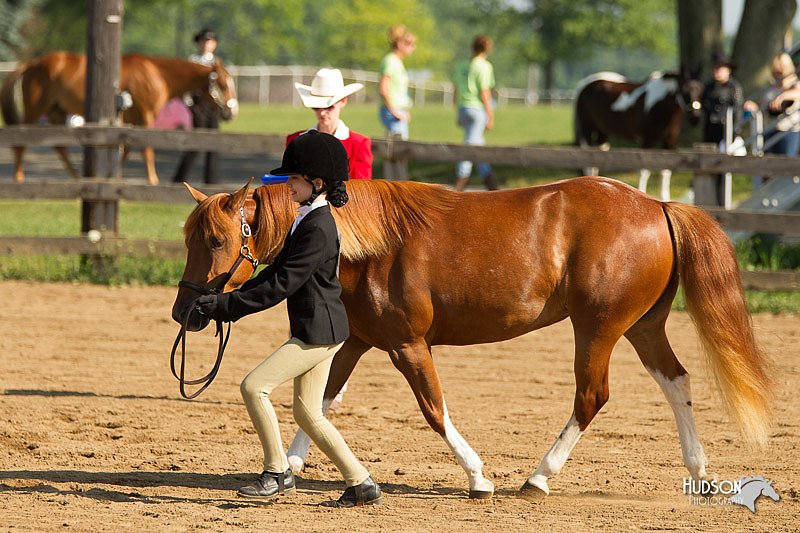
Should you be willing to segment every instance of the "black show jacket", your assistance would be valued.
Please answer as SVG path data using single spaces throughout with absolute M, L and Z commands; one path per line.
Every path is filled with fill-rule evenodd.
M 218 317 L 223 320 L 237 320 L 242 317 L 275 306 L 286 298 L 290 323 L 291 335 L 308 344 L 317 345 L 337 344 L 346 340 L 349 335 L 348 319 L 341 298 L 341 286 L 337 276 L 339 245 L 337 229 L 328 204 L 310 211 L 300 222 L 294 232 L 286 237 L 282 250 L 271 265 L 245 283 L 237 290 L 220 295 L 218 302 Z

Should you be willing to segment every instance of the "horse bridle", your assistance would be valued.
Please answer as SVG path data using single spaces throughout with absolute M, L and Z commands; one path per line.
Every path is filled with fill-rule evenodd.
M 209 74 L 208 78 L 209 82 L 208 92 L 215 104 L 222 110 L 232 110 L 234 106 L 236 106 L 237 102 L 236 98 L 225 100 L 219 84 L 219 77 L 218 73 L 212 70 Z
M 683 90 L 685 82 L 679 80 L 677 92 L 677 100 L 680 107 L 684 113 L 688 113 L 698 111 L 703 107 L 699 100 L 690 100 L 688 103 Z
M 200 297 L 211 294 L 222 294 L 224 288 L 244 260 L 249 261 L 255 270 L 259 263 L 257 259 L 252 255 L 249 245 L 249 240 L 253 235 L 250 225 L 246 221 L 243 204 L 239 209 L 241 220 L 241 226 L 242 244 L 237 259 L 227 272 L 219 279 L 213 287 L 208 287 L 185 280 L 181 280 L 178 285 L 192 290 L 201 294 L 186 309 L 181 328 L 173 345 L 170 358 L 170 366 L 172 374 L 179 382 L 180 394 L 187 399 L 192 399 L 196 397 L 206 389 L 216 377 L 230 336 L 231 323 L 227 321 L 227 330 L 223 336 L 223 320 L 216 319 L 216 330 L 215 335 L 219 340 L 217 355 L 213 366 L 209 373 L 200 378 L 190 380 L 185 378 L 186 340 L 188 325 L 192 313 L 196 310 L 202 315 L 202 311 L 197 304 Z M 176 372 L 175 363 L 175 355 L 179 342 L 181 346 L 181 357 L 180 372 Z M 186 385 L 202 385 L 199 389 L 190 395 L 186 393 Z

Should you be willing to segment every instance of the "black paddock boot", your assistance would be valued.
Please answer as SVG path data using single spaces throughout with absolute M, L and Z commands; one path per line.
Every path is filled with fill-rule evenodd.
M 379 485 L 369 476 L 365 481 L 358 485 L 346 488 L 343 494 L 335 503 L 335 507 L 345 508 L 349 508 L 357 506 L 372 505 L 378 505 L 384 502 Z
M 248 498 L 273 499 L 285 494 L 293 494 L 295 490 L 295 481 L 291 468 L 282 473 L 276 473 L 264 471 L 254 483 L 250 485 L 242 487 L 238 490 L 238 496 Z

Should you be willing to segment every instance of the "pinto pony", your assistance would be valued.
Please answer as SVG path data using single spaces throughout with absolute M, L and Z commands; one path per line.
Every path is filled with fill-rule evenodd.
M 704 84 L 684 72 L 679 74 L 654 72 L 644 83 L 634 83 L 614 72 L 601 72 L 588 76 L 577 84 L 574 114 L 575 143 L 580 146 L 598 146 L 606 148 L 611 137 L 637 142 L 644 148 L 651 148 L 660 144 L 664 149 L 675 149 L 684 119 L 687 114 L 692 125 L 697 124 L 701 116 Z M 672 171 L 664 168 L 661 172 L 661 200 L 669 200 L 669 185 Z M 640 172 L 639 189 L 645 192 L 650 171 L 643 168 Z M 588 169 L 587 174 L 597 174 L 598 168 Z
M 152 127 L 159 112 L 169 99 L 180 96 L 187 92 L 198 91 L 227 119 L 234 118 L 239 111 L 233 81 L 220 61 L 210 67 L 179 59 L 129 54 L 121 57 L 120 90 L 131 94 L 133 105 L 121 115 L 124 122 L 139 126 Z M 86 56 L 62 51 L 55 51 L 23 64 L 7 77 L 0 91 L 0 108 L 6 125 L 35 124 L 45 115 L 52 124 L 64 124 L 67 114 L 84 115 Z M 153 147 L 144 147 L 143 154 L 149 184 L 158 184 Z M 22 165 L 25 146 L 13 147 L 16 163 L 14 178 L 18 182 L 25 180 Z M 70 161 L 65 147 L 55 147 L 71 177 L 79 177 Z M 21 83 L 23 115 L 19 116 L 15 99 L 15 85 Z
M 618 181 L 597 177 L 583 177 L 531 188 L 466 194 L 423 183 L 378 181 L 348 182 L 349 204 L 333 212 L 342 237 L 340 279 L 352 334 L 334 358 L 324 396 L 327 407 L 353 371 L 360 357 L 372 346 L 385 351 L 412 388 L 426 421 L 446 442 L 469 477 L 470 498 L 491 498 L 495 486 L 482 475 L 482 461 L 452 424 L 431 353 L 433 345 L 464 345 L 503 341 L 570 318 L 575 335 L 575 393 L 573 410 L 561 434 L 519 491 L 526 498 L 549 494 L 548 479 L 561 470 L 575 444 L 609 397 L 609 362 L 613 347 L 623 335 L 632 343 L 645 367 L 660 386 L 675 415 L 685 465 L 694 479 L 705 479 L 707 461 L 694 423 L 689 378 L 670 347 L 664 328 L 680 280 L 683 284 L 686 301 L 725 403 L 749 442 L 766 443 L 771 385 L 766 357 L 757 344 L 744 299 L 736 258 L 727 237 L 715 221 L 696 207 L 658 201 Z M 261 263 L 270 263 L 277 254 L 297 212 L 284 185 L 261 186 L 250 193 L 249 184 L 234 193 L 208 196 L 186 185 L 198 204 L 185 223 L 187 263 L 171 314 L 179 323 L 198 293 L 188 287 L 216 287 L 242 252 L 242 215 L 253 231 L 248 247 Z M 231 291 L 250 277 L 254 267 L 242 261 L 224 288 Z M 294 463 L 303 459 L 294 445 L 290 452 Z

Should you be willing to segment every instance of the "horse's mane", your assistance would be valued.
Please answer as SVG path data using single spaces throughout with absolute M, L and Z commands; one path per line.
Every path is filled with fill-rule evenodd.
M 348 203 L 341 208 L 331 208 L 342 239 L 341 252 L 347 260 L 354 261 L 382 255 L 399 246 L 410 232 L 431 228 L 446 213 L 452 209 L 458 197 L 456 193 L 439 186 L 413 182 L 394 182 L 382 180 L 368 181 L 355 180 L 347 183 Z M 265 246 L 271 250 L 257 250 L 261 257 L 270 257 L 276 242 L 278 250 L 296 211 L 284 186 L 261 186 L 253 193 L 261 201 L 270 205 L 271 209 L 259 208 L 259 232 L 271 231 L 270 238 L 260 237 L 258 247 Z

